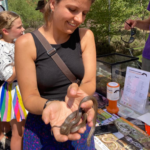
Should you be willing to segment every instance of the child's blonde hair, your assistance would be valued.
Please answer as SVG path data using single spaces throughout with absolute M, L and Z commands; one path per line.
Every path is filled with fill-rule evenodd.
M 12 25 L 12 24 L 16 19 L 20 17 L 19 15 L 13 12 L 9 11 L 3 11 L 1 12 L 0 13 L 0 34 L 2 34 L 2 30 L 3 28 L 10 29 L 11 29 Z

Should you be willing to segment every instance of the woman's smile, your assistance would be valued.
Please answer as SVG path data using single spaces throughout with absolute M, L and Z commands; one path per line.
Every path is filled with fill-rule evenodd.
M 68 24 L 72 26 L 72 27 L 76 27 L 78 25 L 74 23 L 68 21 Z

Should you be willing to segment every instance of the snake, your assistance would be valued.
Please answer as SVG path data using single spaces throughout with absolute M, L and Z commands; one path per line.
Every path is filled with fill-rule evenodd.
M 111 141 L 110 139 L 109 141 L 105 139 L 109 138 L 108 137 L 108 135 L 104 134 L 105 135 L 101 138 L 102 142 L 110 144 L 113 143 L 115 146 L 114 150 L 117 150 L 118 148 L 118 144 L 113 140 Z
M 93 96 L 87 96 L 83 98 L 80 103 L 78 109 L 69 115 L 65 120 L 61 126 L 57 126 L 57 125 L 52 126 L 52 128 L 56 127 L 60 128 L 60 133 L 63 135 L 69 135 L 70 133 L 74 133 L 78 131 L 81 128 L 85 126 L 86 126 L 87 119 L 87 115 L 85 111 L 81 108 L 81 104 L 88 101 L 92 100 L 93 104 L 93 108 L 95 112 L 95 115 L 92 121 L 93 121 L 93 126 L 92 126 L 87 138 L 87 145 L 90 146 L 91 140 L 91 138 L 95 130 L 96 121 L 98 106 L 96 98 Z M 80 119 L 82 119 L 82 123 L 79 124 Z

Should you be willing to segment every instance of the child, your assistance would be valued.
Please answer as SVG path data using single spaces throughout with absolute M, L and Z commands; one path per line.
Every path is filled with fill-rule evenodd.
M 0 80 L 4 80 L 5 82 L 0 89 L 0 107 L 1 121 L 4 122 L 10 122 L 12 130 L 11 146 L 11 150 L 21 150 L 22 148 L 22 140 L 24 128 L 25 120 L 27 113 L 24 107 L 18 86 L 16 75 L 15 65 L 14 60 L 14 39 L 15 39 L 22 35 L 24 30 L 21 19 L 20 18 L 16 13 L 8 11 L 2 11 L 4 12 L 0 12 L 0 32 L 1 36 L 0 43 Z

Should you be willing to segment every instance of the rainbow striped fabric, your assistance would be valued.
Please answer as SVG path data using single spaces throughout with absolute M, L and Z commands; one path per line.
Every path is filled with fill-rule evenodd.
M 24 107 L 20 93 L 18 86 L 18 83 L 16 82 L 12 82 L 14 83 L 9 84 L 6 82 L 5 82 L 0 89 L 0 107 L 1 121 L 9 122 L 13 119 L 15 119 L 19 122 L 23 120 L 24 119 L 26 119 L 27 113 L 26 109 Z

